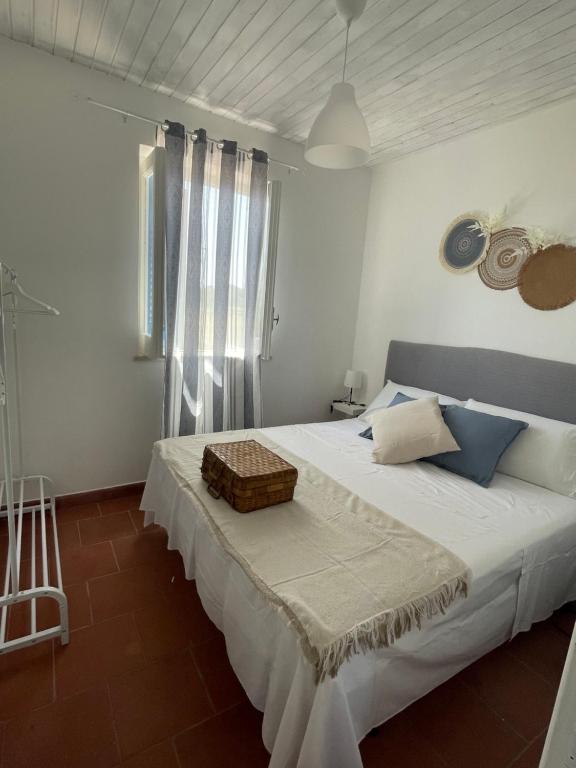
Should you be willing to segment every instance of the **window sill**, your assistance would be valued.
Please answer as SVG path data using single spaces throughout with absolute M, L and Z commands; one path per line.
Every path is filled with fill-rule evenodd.
M 164 362 L 165 360 L 164 356 L 158 357 L 152 357 L 142 354 L 138 354 L 133 357 L 133 360 L 137 362 Z

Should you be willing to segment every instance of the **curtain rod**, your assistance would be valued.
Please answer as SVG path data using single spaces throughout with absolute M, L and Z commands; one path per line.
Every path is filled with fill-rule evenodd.
M 94 105 L 120 114 L 126 117 L 131 117 L 158 127 L 165 131 L 168 129 L 168 125 L 165 121 L 161 121 L 124 110 L 95 100 L 90 97 L 86 97 L 86 101 Z M 302 170 L 298 167 L 270 157 L 268 157 L 269 162 L 288 168 L 290 170 L 299 171 Z M 196 134 L 191 131 L 186 131 L 187 135 L 196 138 Z M 213 139 L 210 137 L 206 137 L 211 141 L 220 144 L 220 140 Z M 248 152 L 252 151 L 239 147 L 239 151 Z

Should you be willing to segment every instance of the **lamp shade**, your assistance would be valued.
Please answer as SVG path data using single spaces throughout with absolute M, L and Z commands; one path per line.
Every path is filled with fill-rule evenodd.
M 361 387 L 362 383 L 362 371 L 347 370 L 344 381 L 344 386 L 351 389 L 356 389 Z
M 364 118 L 356 103 L 354 87 L 347 82 L 339 82 L 332 87 L 328 101 L 316 119 L 309 134 L 304 155 L 306 160 L 313 165 L 333 169 L 348 169 L 360 166 L 368 161 L 370 149 L 370 140 L 367 126 Z

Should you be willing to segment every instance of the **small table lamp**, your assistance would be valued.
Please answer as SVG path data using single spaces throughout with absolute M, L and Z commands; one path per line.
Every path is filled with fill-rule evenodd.
M 344 383 L 345 387 L 350 388 L 349 399 L 348 403 L 352 404 L 352 399 L 353 389 L 360 388 L 362 385 L 362 371 L 347 370 L 345 376 Z

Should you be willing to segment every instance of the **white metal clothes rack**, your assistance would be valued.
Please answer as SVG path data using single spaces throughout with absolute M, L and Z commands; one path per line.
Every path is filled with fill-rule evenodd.
M 8 543 L 2 593 L 0 593 L 0 654 L 60 636 L 62 644 L 68 644 L 69 636 L 67 599 L 63 589 L 53 486 L 50 479 L 42 475 L 22 475 L 22 448 L 19 375 L 16 318 L 18 314 L 59 315 L 58 310 L 28 294 L 20 285 L 16 272 L 6 264 L 0 262 L 0 448 L 2 452 L 3 479 L 0 483 L 0 520 L 6 519 L 8 531 Z M 20 603 L 29 605 L 29 632 L 14 637 L 8 626 L 9 608 Z M 59 614 L 59 623 L 39 630 L 37 602 L 40 598 L 56 601 Z M 11 431 L 13 420 L 16 424 L 18 473 L 14 476 L 14 461 Z M 24 536 L 30 536 L 29 560 L 22 558 Z M 11 333 L 12 354 L 8 353 L 8 340 Z

